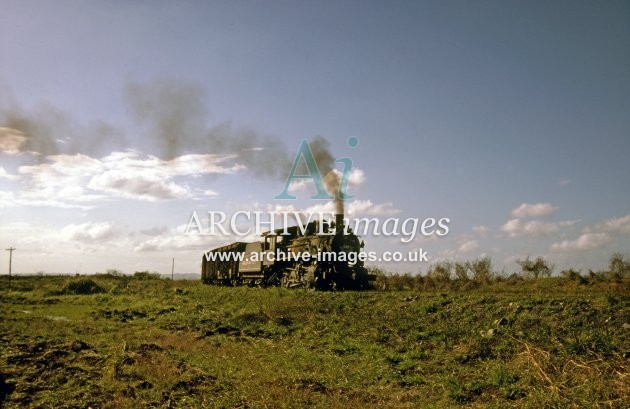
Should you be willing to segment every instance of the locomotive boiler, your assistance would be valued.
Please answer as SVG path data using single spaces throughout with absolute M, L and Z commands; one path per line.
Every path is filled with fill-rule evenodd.
M 367 289 L 374 278 L 368 272 L 359 256 L 365 243 L 353 231 L 346 232 L 344 228 L 343 215 L 338 213 L 334 223 L 314 221 L 303 227 L 295 226 L 264 233 L 260 241 L 252 242 L 235 242 L 209 251 L 203 254 L 201 275 L 203 283 L 236 286 L 240 285 L 259 286 L 281 286 L 289 288 L 312 288 L 324 290 L 345 289 Z

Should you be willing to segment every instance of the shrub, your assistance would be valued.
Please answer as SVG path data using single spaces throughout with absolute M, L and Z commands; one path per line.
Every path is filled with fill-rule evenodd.
M 101 293 L 105 293 L 105 289 L 98 284 L 92 279 L 79 279 L 70 282 L 66 284 L 61 293 L 66 294 L 85 295 Z
M 493 275 L 492 270 L 492 263 L 490 257 L 483 257 L 466 263 L 468 267 L 472 274 L 472 279 L 477 283 L 486 285 L 490 283 L 492 279 Z
M 157 273 L 151 273 L 148 271 L 143 271 L 139 272 L 135 272 L 133 276 L 134 278 L 142 280 L 146 280 L 159 279 L 161 278 L 159 274 Z
M 452 263 L 446 261 L 442 261 L 437 263 L 430 268 L 427 274 L 436 284 L 449 284 L 451 279 L 453 267 Z
M 580 272 L 570 268 L 571 269 L 563 270 L 561 273 L 565 278 L 572 281 L 576 281 L 580 284 L 586 284 L 589 282 L 586 278 L 582 276 Z
M 517 264 L 520 265 L 525 276 L 530 277 L 536 279 L 540 277 L 548 277 L 552 274 L 553 266 L 547 264 L 543 257 L 537 257 L 535 261 L 532 261 L 528 256 L 523 260 L 517 260 Z
M 468 272 L 469 268 L 469 264 L 468 263 L 456 262 L 454 265 L 455 276 L 457 280 L 464 282 L 467 282 L 469 279 Z
M 623 254 L 619 253 L 614 253 L 611 257 L 609 263 L 609 269 L 611 276 L 621 278 L 621 277 L 630 276 L 630 260 L 626 259 Z

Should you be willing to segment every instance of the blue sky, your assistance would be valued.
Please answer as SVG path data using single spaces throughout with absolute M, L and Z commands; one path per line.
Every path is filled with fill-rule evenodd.
M 334 157 L 352 156 L 356 172 L 352 190 L 357 212 L 371 217 L 451 218 L 451 230 L 445 239 L 415 241 L 409 245 L 385 238 L 366 238 L 368 250 L 403 250 L 423 246 L 432 261 L 491 256 L 497 269 L 516 270 L 514 259 L 542 255 L 561 267 L 603 269 L 611 253 L 630 250 L 630 5 L 626 2 L 545 1 L 325 2 L 146 2 L 0 1 L 0 245 L 16 247 L 14 272 L 94 272 L 109 269 L 170 271 L 170 257 L 176 257 L 179 272 L 197 272 L 201 250 L 230 239 L 182 236 L 181 231 L 192 211 L 270 209 L 288 204 L 273 199 L 283 188 L 281 177 L 259 177 L 266 161 L 279 166 L 296 151 L 302 139 L 325 136 Z M 426 271 L 427 264 L 386 264 L 393 271 Z M 295 209 L 326 205 L 308 201 L 307 191 L 301 191 Z M 237 141 L 265 150 L 248 158 Z M 352 134 L 360 139 L 359 147 L 351 150 L 345 143 Z M 163 141 L 172 137 L 178 147 L 168 151 Z M 0 254 L 0 271 L 4 272 L 9 254 Z M 164 116 L 177 125 L 158 128 Z

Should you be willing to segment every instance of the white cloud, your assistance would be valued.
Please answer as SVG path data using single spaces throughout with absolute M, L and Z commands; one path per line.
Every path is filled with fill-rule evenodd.
M 265 203 L 255 202 L 252 204 L 234 204 L 234 210 L 245 211 L 251 210 L 252 211 L 274 212 L 279 213 L 285 213 L 300 212 L 293 204 L 281 204 L 275 203 L 273 204 L 269 203 Z
M 530 236 L 541 236 L 551 234 L 559 231 L 563 227 L 573 226 L 578 221 L 543 222 L 536 220 L 525 222 L 519 219 L 511 219 L 502 226 L 501 230 L 506 233 L 511 237 Z
M 364 183 L 366 179 L 365 173 L 362 169 L 358 168 L 355 168 L 351 170 L 349 178 L 349 187 L 358 187 L 364 184 Z
M 10 244 L 15 247 L 17 247 L 19 251 L 23 251 L 24 247 L 25 249 L 42 251 L 42 244 L 52 245 L 46 241 L 52 237 L 50 229 L 23 222 L 11 222 L 13 223 L 0 224 L 0 237 L 11 239 Z
M 0 127 L 0 151 L 10 155 L 14 155 L 20 153 L 20 149 L 26 140 L 27 139 L 21 131 L 15 129 L 4 127 Z
M 183 155 L 170 160 L 163 160 L 151 155 L 143 157 L 137 151 L 127 151 L 125 152 L 115 152 L 102 159 L 105 171 L 92 177 L 87 186 L 93 190 L 106 192 L 111 195 L 125 198 L 151 201 L 190 198 L 194 196 L 191 190 L 187 185 L 177 184 L 172 178 L 178 176 L 197 176 L 207 174 L 226 174 L 235 172 L 243 168 L 237 165 L 229 167 L 222 166 L 223 162 L 234 157 L 234 155 L 217 155 L 205 154 Z
M 234 155 L 225 155 L 197 154 L 185 155 L 169 160 L 162 160 L 154 156 L 142 157 L 138 152 L 132 151 L 125 152 L 115 152 L 102 159 L 102 163 L 106 170 L 93 176 L 87 186 L 93 190 L 105 192 L 111 195 L 126 198 L 150 201 L 191 198 L 195 195 L 188 186 L 176 183 L 173 178 L 177 176 L 197 176 L 205 174 L 226 174 L 241 170 L 242 166 L 222 167 L 222 163 L 234 157 Z
M 91 158 L 85 155 L 77 154 L 75 155 L 53 155 L 47 157 L 48 162 L 35 165 L 25 166 L 20 166 L 17 171 L 22 176 L 28 188 L 21 192 L 21 196 L 34 199 L 39 198 L 47 198 L 58 197 L 60 189 L 76 188 L 73 190 L 65 190 L 66 194 L 73 192 L 83 194 L 83 190 L 76 190 L 84 185 L 87 178 L 103 170 L 102 164 L 96 159 Z M 74 196 L 60 196 L 67 201 L 74 199 Z
M 37 224 L 22 222 L 17 222 L 0 226 L 0 236 L 14 238 L 12 245 L 29 254 L 42 256 L 48 254 L 60 255 L 71 253 L 77 249 L 94 251 L 99 250 L 104 251 L 119 247 L 128 247 L 129 240 L 126 240 L 125 229 L 110 222 L 90 222 L 57 226 Z
M 167 179 L 161 177 L 152 172 L 148 172 L 136 171 L 134 174 L 124 170 L 110 170 L 95 176 L 89 181 L 87 186 L 91 189 L 124 198 L 152 201 L 174 199 L 181 199 L 193 197 L 190 190 L 187 186 L 179 185 Z
M 18 176 L 16 175 L 9 174 L 5 169 L 4 167 L 0 166 L 0 179 L 5 178 L 3 179 L 14 180 L 18 179 Z
M 396 208 L 392 202 L 374 203 L 370 200 L 352 200 L 344 202 L 345 210 L 345 215 L 347 218 L 351 218 L 363 216 L 393 216 L 399 214 L 400 210 Z M 305 213 L 330 212 L 335 213 L 335 203 L 331 200 L 311 206 L 304 210 Z
M 352 195 L 354 190 L 364 184 L 366 178 L 365 173 L 362 169 L 358 168 L 353 168 L 350 172 L 348 181 L 347 194 Z M 313 180 L 309 179 L 301 179 L 299 180 L 292 180 L 289 186 L 289 192 L 294 193 L 300 191 L 306 191 L 309 189 L 315 190 Z M 342 172 L 336 169 L 333 170 L 339 179 L 340 180 L 342 176 Z M 328 193 L 333 194 L 333 191 Z
M 122 230 L 116 227 L 111 222 L 88 222 L 81 224 L 71 224 L 66 226 L 59 231 L 59 239 L 66 241 L 75 241 L 86 244 L 107 242 L 122 235 Z
M 453 238 L 445 238 L 445 237 L 430 239 L 433 240 L 445 240 L 453 246 L 453 247 L 440 250 L 435 253 L 435 257 L 431 256 L 431 261 L 446 261 L 463 260 L 469 258 L 478 254 L 479 247 L 479 242 L 470 235 L 468 234 L 461 234 Z
M 229 174 L 245 168 L 240 165 L 234 165 L 230 167 L 226 167 L 221 164 L 236 157 L 235 155 L 193 154 L 183 155 L 170 160 L 163 160 L 151 155 L 143 155 L 139 152 L 134 150 L 128 150 L 123 152 L 113 152 L 109 155 L 101 159 L 101 161 L 106 169 L 119 170 L 128 170 L 132 171 L 149 170 L 156 172 L 157 174 L 171 177 L 208 174 Z
M 558 208 L 549 203 L 539 203 L 533 204 L 523 203 L 518 207 L 513 209 L 511 214 L 513 218 L 517 218 L 538 217 L 548 215 L 554 212 Z
M 190 154 L 177 157 L 171 160 L 159 160 L 158 168 L 162 170 L 167 174 L 171 176 L 188 176 L 190 175 L 197 176 L 205 174 L 230 174 L 245 169 L 243 165 L 233 165 L 229 167 L 224 166 L 223 163 L 231 159 L 236 158 L 237 155 L 194 154 Z
M 478 249 L 479 245 L 477 240 L 468 240 L 461 244 L 458 248 L 457 252 L 460 253 L 470 253 Z
M 221 155 L 203 154 L 185 155 L 169 160 L 163 160 L 151 155 L 144 155 L 136 151 L 112 152 L 100 160 L 83 154 L 46 156 L 44 163 L 18 167 L 18 173 L 24 182 L 22 190 L 15 192 L 5 192 L 0 198 L 0 206 L 15 206 L 20 205 L 89 208 L 97 203 L 116 197 L 150 201 L 193 198 L 216 195 L 212 190 L 194 189 L 175 179 L 185 177 L 196 177 L 207 174 L 223 174 L 232 173 L 242 169 L 240 165 L 224 166 L 225 161 L 232 159 L 235 155 Z M 0 178 L 7 173 L 0 168 Z M 3 177 L 14 177 L 8 174 Z
M 550 248 L 552 252 L 559 252 L 582 251 L 590 250 L 602 247 L 610 243 L 612 239 L 608 233 L 585 233 L 576 239 L 571 241 L 567 240 L 557 243 L 552 244 Z
M 590 226 L 584 229 L 584 233 L 601 232 L 605 232 L 621 234 L 630 234 L 630 214 L 622 217 L 616 218 L 610 218 L 592 226 Z
M 205 251 L 224 243 L 227 238 L 220 236 L 184 235 L 187 225 L 181 225 L 174 228 L 162 232 L 158 234 L 154 234 L 149 237 L 145 236 L 140 238 L 134 246 L 134 252 L 156 252 L 190 250 L 199 251 L 199 258 L 201 261 L 201 252 Z M 239 238 L 241 241 L 243 238 Z
M 97 160 L 84 155 L 53 155 L 46 158 L 48 162 L 29 166 L 19 166 L 18 171 L 23 181 L 22 188 L 13 195 L 13 205 L 30 206 L 45 206 L 65 208 L 78 208 L 87 209 L 93 207 L 88 203 L 106 199 L 103 195 L 99 195 L 94 192 L 88 192 L 84 187 L 90 176 L 102 170 L 101 163 Z
M 70 203 L 50 198 L 40 197 L 42 198 L 37 198 L 29 197 L 29 194 L 16 195 L 14 192 L 0 191 L 0 208 L 7 207 L 24 206 L 47 207 L 67 208 L 68 209 L 72 208 L 76 209 L 87 210 L 92 208 L 92 206 L 76 203 Z
M 103 221 L 96 222 L 76 223 L 63 226 L 39 225 L 22 222 L 0 225 L 0 236 L 16 238 L 10 243 L 22 251 L 27 252 L 40 259 L 49 255 L 74 254 L 77 250 L 102 253 L 105 258 L 108 253 L 117 254 L 133 252 L 193 251 L 204 251 L 213 246 L 222 244 L 227 238 L 217 236 L 183 235 L 187 225 L 182 225 L 172 228 L 156 228 L 137 231 L 131 231 L 127 228 L 113 222 Z
M 198 190 L 198 191 L 200 195 L 208 197 L 216 196 L 219 194 L 215 191 L 210 189 L 201 189 L 203 190 Z
M 393 216 L 399 214 L 400 210 L 396 208 L 392 202 L 387 202 L 375 204 L 370 200 L 354 200 L 349 203 L 348 206 L 347 216 L 356 216 L 360 215 L 373 216 Z
M 487 226 L 481 225 L 477 226 L 473 226 L 472 230 L 481 237 L 486 237 L 490 230 Z
M 312 214 L 312 220 L 317 219 L 320 212 L 326 217 L 331 214 L 335 214 L 335 203 L 331 200 L 326 200 L 318 203 L 304 209 L 299 209 L 293 204 L 276 204 L 253 202 L 255 203 L 232 203 L 229 207 L 229 211 L 252 211 L 275 212 L 278 214 L 287 213 L 298 213 L 302 221 L 308 220 L 308 214 Z M 370 200 L 351 200 L 345 202 L 345 217 L 350 220 L 362 217 L 393 216 L 400 213 L 399 209 L 395 208 L 392 202 L 379 203 L 375 204 Z M 296 221 L 291 214 L 289 218 L 290 223 Z M 277 220 L 281 221 L 280 216 Z
M 41 271 L 52 273 L 91 273 L 116 268 L 128 273 L 139 271 L 151 270 L 171 273 L 171 257 L 176 257 L 175 273 L 192 272 L 198 273 L 202 252 L 225 243 L 212 244 L 214 239 L 206 236 L 195 237 L 185 236 L 174 229 L 155 228 L 132 231 L 118 223 L 105 221 L 96 221 L 91 223 L 78 223 L 61 225 L 19 222 L 0 224 L 0 237 L 10 239 L 6 244 L 17 248 L 17 252 L 13 256 L 13 270 L 15 274 L 31 273 Z

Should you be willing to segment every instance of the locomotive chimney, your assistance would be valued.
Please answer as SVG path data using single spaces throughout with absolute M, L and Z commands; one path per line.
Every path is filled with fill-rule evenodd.
M 337 213 L 335 217 L 335 222 L 336 234 L 343 234 L 344 230 L 344 214 L 342 213 Z

